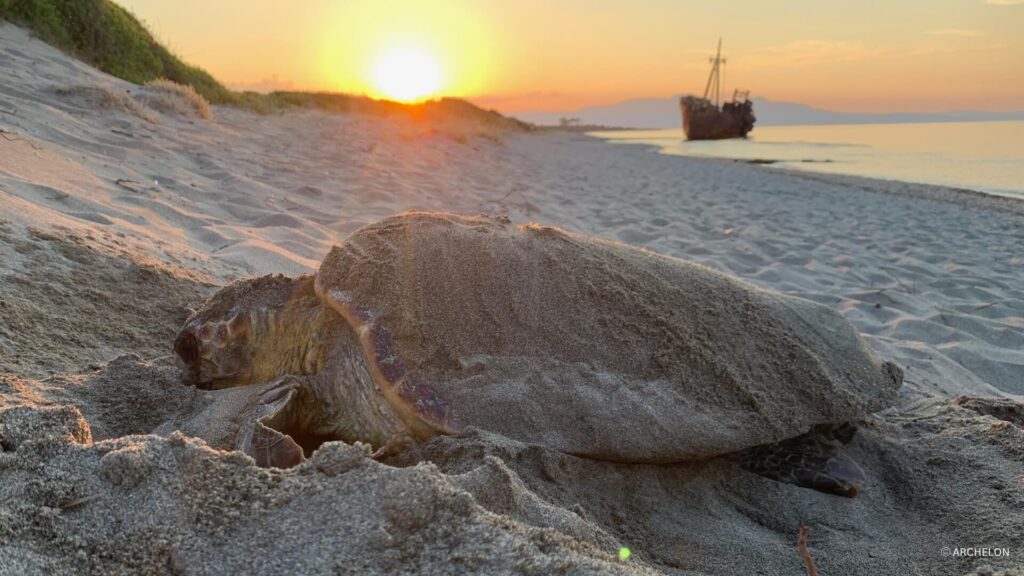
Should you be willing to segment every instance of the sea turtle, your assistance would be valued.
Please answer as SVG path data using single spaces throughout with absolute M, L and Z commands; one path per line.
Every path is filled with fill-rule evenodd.
M 507 218 L 412 211 L 362 227 L 329 252 L 315 275 L 269 276 L 238 281 L 223 288 L 183 326 L 174 344 L 189 382 L 207 390 L 277 381 L 262 393 L 237 436 L 236 447 L 250 453 L 260 465 L 285 467 L 297 464 L 323 440 L 364 441 L 384 453 L 419 440 L 473 426 L 582 457 L 623 462 L 671 463 L 737 452 L 746 468 L 771 478 L 853 497 L 863 476 L 857 465 L 839 451 L 855 430 L 849 423 L 893 404 L 903 375 L 895 365 L 878 360 L 852 326 L 837 313 L 819 304 L 759 288 L 703 266 L 615 242 L 587 237 L 540 225 L 514 225 Z

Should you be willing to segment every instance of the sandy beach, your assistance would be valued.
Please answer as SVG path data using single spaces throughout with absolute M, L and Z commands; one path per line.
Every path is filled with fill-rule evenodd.
M 719 160 L 664 156 L 649 147 L 611 144 L 579 133 L 453 130 L 410 121 L 305 110 L 266 115 L 216 105 L 210 118 L 154 108 L 143 89 L 97 71 L 0 22 L 0 470 L 0 574 L 163 573 L 798 574 L 806 573 L 796 545 L 800 526 L 810 527 L 809 547 L 822 574 L 1019 574 L 1024 561 L 1024 335 L 1024 202 L 932 186 L 789 171 Z M 363 447 L 332 442 L 294 470 L 260 469 L 244 454 L 211 448 L 180 424 L 215 403 L 216 395 L 182 385 L 170 345 L 186 317 L 222 285 L 247 275 L 312 273 L 331 247 L 362 226 L 408 209 L 500 215 L 630 244 L 711 267 L 759 286 L 824 304 L 849 319 L 881 359 L 897 363 L 906 373 L 898 405 L 868 418 L 849 450 L 868 474 L 863 494 L 850 501 L 744 473 L 727 457 L 663 466 L 607 463 L 570 456 L 481 431 L 435 439 L 381 463 Z M 1008 548 L 1010 554 L 981 557 L 944 554 L 958 547 Z

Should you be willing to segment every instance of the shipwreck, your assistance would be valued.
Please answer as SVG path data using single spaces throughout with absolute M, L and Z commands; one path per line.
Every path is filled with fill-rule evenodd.
M 753 112 L 753 104 L 749 99 L 749 91 L 735 90 L 731 101 L 720 106 L 721 76 L 721 69 L 727 60 L 721 56 L 721 38 L 715 57 L 710 59 L 712 66 L 703 97 L 684 96 L 679 100 L 684 134 L 688 140 L 707 140 L 745 137 L 753 128 L 756 118 Z M 714 101 L 710 100 L 713 94 Z

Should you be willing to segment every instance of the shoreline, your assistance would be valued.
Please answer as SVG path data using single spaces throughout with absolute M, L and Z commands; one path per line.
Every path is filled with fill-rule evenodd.
M 817 172 L 810 170 L 802 170 L 782 166 L 765 168 L 784 172 L 795 177 L 831 183 L 837 183 L 855 187 L 874 192 L 904 195 L 912 197 L 953 203 L 966 207 L 996 210 L 1009 210 L 1024 216 L 1024 197 L 1012 196 L 972 189 L 943 185 L 864 176 Z
M 846 183 L 855 184 L 858 179 L 919 188 L 933 188 L 947 191 L 935 197 L 944 196 L 951 192 L 956 193 L 971 194 L 1010 201 L 1013 210 L 1024 210 L 1024 190 L 1014 191 L 995 189 L 973 188 L 968 185 L 956 185 L 924 182 L 884 177 L 821 171 L 810 168 L 796 168 L 787 164 L 809 165 L 822 164 L 836 165 L 837 161 L 830 159 L 820 160 L 812 159 L 794 160 L 763 158 L 750 158 L 662 152 L 663 145 L 635 140 L 620 140 L 600 135 L 614 130 L 584 131 L 586 136 L 612 144 L 642 146 L 654 149 L 660 155 L 752 165 L 795 175 L 808 174 L 823 180 L 832 178 L 847 179 Z M 860 124 L 828 125 L 780 125 L 779 128 L 834 126 L 864 126 Z M 886 126 L 891 124 L 873 124 L 869 126 Z M 614 131 L 636 131 L 632 129 L 622 129 Z M 879 189 L 877 185 L 868 185 L 872 189 Z M 927 123 L 905 123 L 909 124 L 929 124 Z M 955 122 L 945 122 L 942 124 L 950 124 Z
M 938 184 L 915 182 L 877 177 L 820 172 L 739 159 L 692 155 L 658 154 L 665 156 L 676 156 L 694 160 L 728 164 L 744 164 L 759 169 L 786 174 L 793 177 L 829 184 L 858 188 L 865 191 L 946 202 L 969 208 L 1012 211 L 1017 214 L 1024 215 L 1024 197 L 1009 196 L 978 190 Z M 636 144 L 657 149 L 658 145 Z

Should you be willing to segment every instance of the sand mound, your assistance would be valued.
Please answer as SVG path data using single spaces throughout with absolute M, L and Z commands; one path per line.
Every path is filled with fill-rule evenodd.
M 259 469 L 245 455 L 218 453 L 184 436 L 135 436 L 91 444 L 87 428 L 74 409 L 0 408 L 0 432 L 19 441 L 2 454 L 1 565 L 22 574 L 141 573 L 202 574 L 278 573 L 385 574 L 408 572 L 514 574 L 638 572 L 607 554 L 553 530 L 533 528 L 487 512 L 430 464 L 397 469 L 372 461 L 363 448 L 332 443 L 306 464 L 287 472 Z M 10 430 L 31 431 L 31 440 L 8 435 Z
M 425 446 L 422 454 L 398 459 L 410 463 L 426 457 L 456 479 L 492 459 L 500 459 L 534 496 L 601 529 L 653 565 L 669 573 L 748 574 L 805 574 L 795 546 L 799 526 L 812 527 L 810 546 L 822 574 L 959 573 L 987 560 L 943 557 L 943 546 L 976 546 L 970 542 L 990 542 L 1018 553 L 1024 532 L 1024 518 L 1010 511 L 1023 502 L 1016 479 L 1024 469 L 1020 443 L 1024 430 L 959 407 L 946 400 L 934 399 L 922 402 L 905 402 L 899 410 L 868 422 L 848 450 L 868 470 L 868 485 L 858 498 L 849 501 L 770 481 L 744 472 L 728 459 L 666 466 L 613 464 L 578 458 L 522 444 L 491 434 L 477 432 L 463 438 L 440 437 Z M 495 481 L 489 486 L 510 501 L 523 500 L 515 483 Z M 528 521 L 526 512 L 509 507 L 506 512 Z M 1005 557 L 995 565 L 1016 566 L 1018 561 Z M 477 501 L 495 501 L 494 494 L 484 494 Z M 600 533 L 587 541 L 602 542 Z M 578 529 L 573 536 L 587 539 Z
M 288 471 L 259 469 L 241 453 L 216 451 L 181 434 L 123 436 L 108 440 L 92 434 L 86 418 L 109 432 L 143 431 L 161 410 L 170 421 L 209 410 L 234 390 L 200 394 L 188 388 L 166 389 L 167 402 L 139 402 L 138 391 L 171 369 L 126 356 L 75 387 L 21 380 L 0 390 L 0 526 L 0 563 L 23 573 L 311 573 L 391 573 L 403 571 L 460 574 L 645 573 L 649 570 L 692 574 L 801 573 L 802 562 L 794 546 L 800 525 L 812 526 L 810 547 L 823 574 L 960 573 L 987 564 L 999 569 L 1014 566 L 1012 558 L 952 559 L 940 554 L 944 546 L 1000 546 L 1018 550 L 1024 522 L 1017 512 L 1024 503 L 1016 484 L 1024 470 L 1024 428 L 984 413 L 1001 410 L 985 401 L 911 400 L 864 425 L 848 451 L 868 470 L 868 484 L 858 499 L 839 498 L 778 483 L 745 472 L 727 458 L 677 465 L 620 464 L 579 458 L 474 429 L 461 437 L 440 437 L 382 463 L 371 460 L 366 446 L 327 442 L 308 462 Z M 125 388 L 106 402 L 122 410 L 105 410 L 101 398 L 115 381 Z M 53 404 L 41 396 L 59 391 L 73 405 Z M 622 546 L 633 550 L 633 558 L 623 563 L 612 556 Z
M 153 357 L 168 355 L 176 327 L 190 314 L 190 307 L 199 304 L 210 288 L 178 276 L 175 271 L 155 263 L 139 264 L 127 259 L 108 256 L 88 247 L 90 239 L 73 234 L 60 234 L 5 225 L 0 220 L 0 257 L 5 262 L 0 275 L 0 370 L 35 376 L 66 370 L 83 370 L 90 366 L 96 367 L 126 351 Z

